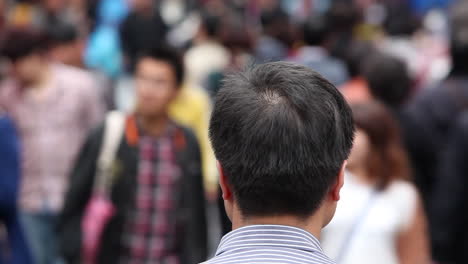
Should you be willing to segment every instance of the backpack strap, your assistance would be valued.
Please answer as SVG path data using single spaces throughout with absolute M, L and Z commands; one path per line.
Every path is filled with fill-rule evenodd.
M 123 134 L 125 125 L 125 116 L 123 113 L 116 111 L 112 111 L 107 115 L 104 129 L 103 142 L 101 146 L 99 157 L 98 157 L 96 174 L 94 187 L 96 191 L 101 192 L 105 195 L 108 195 L 110 188 L 111 183 L 110 177 L 111 173 L 112 165 L 115 159 L 118 148 L 122 139 Z

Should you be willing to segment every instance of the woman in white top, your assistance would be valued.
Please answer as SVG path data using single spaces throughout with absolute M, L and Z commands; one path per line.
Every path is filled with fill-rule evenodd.
M 390 112 L 382 104 L 375 102 L 370 102 L 352 107 L 357 130 L 354 146 L 348 161 L 345 184 L 341 192 L 341 199 L 338 205 L 335 217 L 322 233 L 322 244 L 325 252 L 340 264 L 425 264 L 430 263 L 430 258 L 425 217 L 418 194 L 414 186 L 409 181 L 409 169 L 407 157 L 401 145 L 398 127 Z

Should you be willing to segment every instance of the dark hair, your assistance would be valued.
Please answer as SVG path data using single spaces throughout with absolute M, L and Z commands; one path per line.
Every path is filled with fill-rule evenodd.
M 282 23 L 289 23 L 289 17 L 287 13 L 280 8 L 275 8 L 273 9 L 269 9 L 263 10 L 260 16 L 260 21 L 263 28 L 275 27 L 281 24 Z
M 397 107 L 403 104 L 410 94 L 412 84 L 406 64 L 399 59 L 392 56 L 380 53 L 373 53 L 366 61 L 364 67 L 363 74 L 368 83 L 372 95 L 386 104 L 392 107 Z
M 263 33 L 279 40 L 289 47 L 294 41 L 292 35 L 292 29 L 290 21 L 290 18 L 287 13 L 278 7 L 271 10 L 267 9 L 261 13 L 260 20 L 262 25 Z
M 352 105 L 353 116 L 356 127 L 364 131 L 369 139 L 371 147 L 371 153 L 366 162 L 368 175 L 376 180 L 378 189 L 383 190 L 394 180 L 399 179 L 410 179 L 410 174 L 409 163 L 407 155 L 402 145 L 399 127 L 397 122 L 390 111 L 381 103 L 374 101 L 365 103 Z
M 220 33 L 221 43 L 231 51 L 245 51 L 250 52 L 252 49 L 253 43 L 251 31 L 249 30 L 247 22 L 242 18 L 244 17 L 234 14 L 230 14 L 223 18 L 222 27 Z
M 468 12 L 468 2 L 463 1 L 455 4 L 454 5 L 451 10 L 451 44 L 450 51 L 452 62 L 452 74 L 459 75 L 464 75 L 468 74 L 468 64 L 466 63 L 468 60 L 468 20 L 467 16 Z
M 285 62 L 274 62 L 256 66 L 249 70 L 229 76 L 224 81 L 223 86 L 216 96 L 214 109 L 210 123 L 210 137 L 216 156 L 222 167 L 241 211 L 244 216 L 262 216 L 288 214 L 304 217 L 310 216 L 320 205 L 326 193 L 336 179 L 342 165 L 349 155 L 354 133 L 351 110 L 338 90 L 329 82 L 317 73 L 307 67 Z
M 78 31 L 76 27 L 74 25 L 66 23 L 59 23 L 54 25 L 50 26 L 47 33 L 51 43 L 51 45 L 56 45 L 67 44 L 75 42 L 78 38 Z
M 361 76 L 363 72 L 363 65 L 365 65 L 365 61 L 368 56 L 374 52 L 374 48 L 370 43 L 361 41 L 355 41 L 345 50 L 345 61 L 350 77 L 354 77 Z
M 14 62 L 20 59 L 35 53 L 41 53 L 47 50 L 48 46 L 48 40 L 43 32 L 35 31 L 30 29 L 16 28 L 7 30 L 1 37 L 0 40 L 0 55 Z
M 204 30 L 208 36 L 213 37 L 217 37 L 219 33 L 219 26 L 221 22 L 221 20 L 219 16 L 211 13 L 206 10 L 205 10 L 200 13 L 201 18 L 201 25 Z
M 180 87 L 184 81 L 184 77 L 185 72 L 183 60 L 180 54 L 176 49 L 166 45 L 160 45 L 162 46 L 155 47 L 140 54 L 139 58 L 137 62 L 145 58 L 149 58 L 158 61 L 162 61 L 169 64 L 173 69 L 176 79 L 177 86 Z
M 303 25 L 303 38 L 304 42 L 308 45 L 317 46 L 324 44 L 328 37 L 330 33 L 328 21 L 324 16 L 318 15 L 314 15 L 309 17 Z
M 389 35 L 398 36 L 409 36 L 413 34 L 421 27 L 421 23 L 419 19 L 412 13 L 411 8 L 408 3 L 401 3 L 397 3 L 387 4 L 386 8 L 387 14 L 383 26 L 385 30 Z
M 362 19 L 362 15 L 355 3 L 352 1 L 335 0 L 334 2 L 333 0 L 329 9 L 326 13 L 327 20 L 328 20 L 331 31 L 336 32 L 352 32 L 356 24 L 358 24 Z

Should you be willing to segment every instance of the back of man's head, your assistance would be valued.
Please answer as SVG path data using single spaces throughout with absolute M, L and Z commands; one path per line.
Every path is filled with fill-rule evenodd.
M 210 135 L 215 152 L 223 171 L 224 176 L 233 193 L 234 199 L 244 217 L 283 215 L 292 215 L 305 218 L 312 215 L 320 206 L 330 188 L 336 181 L 344 162 L 347 158 L 352 145 L 354 128 L 350 109 L 338 90 L 329 82 L 315 72 L 306 67 L 284 62 L 277 62 L 257 66 L 247 71 L 230 76 L 225 81 L 223 87 L 218 93 L 210 125 Z
M 330 33 L 329 21 L 323 16 L 318 15 L 314 15 L 309 17 L 303 25 L 302 27 L 303 39 L 306 45 L 313 46 L 320 46 L 324 45 L 328 38 Z
M 363 76 L 367 81 L 372 95 L 383 102 L 387 105 L 393 108 L 398 108 L 406 102 L 410 95 L 412 82 L 406 64 L 401 60 L 393 56 L 377 52 L 367 57 L 363 67 Z

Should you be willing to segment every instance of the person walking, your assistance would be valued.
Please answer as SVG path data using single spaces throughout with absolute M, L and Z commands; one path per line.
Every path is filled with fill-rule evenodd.
M 106 152 L 107 132 L 115 133 L 116 129 L 109 127 L 107 121 L 90 134 L 72 171 L 70 187 L 66 196 L 65 206 L 60 218 L 59 225 L 61 254 L 67 263 L 196 263 L 206 259 L 207 237 L 201 156 L 198 143 L 193 133 L 169 118 L 168 109 L 181 87 L 184 73 L 183 62 L 175 50 L 164 47 L 159 47 L 146 52 L 136 62 L 135 84 L 137 103 L 135 112 L 129 115 L 122 114 L 122 136 L 117 143 L 114 157 L 108 156 L 110 165 L 108 177 L 104 180 L 109 198 L 105 202 L 104 210 L 100 209 L 94 216 L 90 211 L 93 206 L 95 195 L 94 191 L 99 181 L 96 175 L 102 169 L 100 152 Z M 88 238 L 90 232 L 99 237 L 93 240 L 96 248 L 89 249 Z M 96 227 L 98 221 L 101 227 Z
M 430 263 L 429 243 L 426 220 L 421 199 L 415 187 L 409 180 L 409 166 L 407 156 L 402 146 L 396 120 L 392 116 L 391 112 L 380 103 L 372 101 L 352 106 L 354 120 L 357 128 L 356 137 L 348 162 L 341 202 L 339 203 L 335 217 L 323 231 L 322 240 L 324 251 L 341 264 L 366 264 L 370 263 L 393 264 L 425 264 Z

